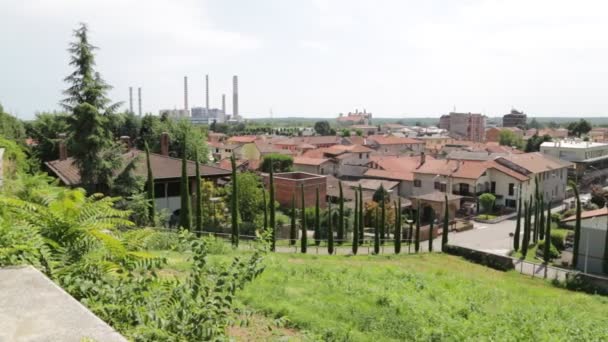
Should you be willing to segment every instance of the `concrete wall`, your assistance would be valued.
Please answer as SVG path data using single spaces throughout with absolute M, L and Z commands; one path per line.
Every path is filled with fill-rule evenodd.
M 292 172 L 288 173 L 279 173 L 274 176 L 275 194 L 275 199 L 283 208 L 291 208 L 292 199 L 295 194 L 296 207 L 301 207 L 301 185 L 304 184 L 304 195 L 306 207 L 314 207 L 316 200 L 316 189 L 319 188 L 320 207 L 325 208 L 326 204 L 327 178 L 323 176 L 299 172 Z M 268 175 L 264 174 L 264 182 L 268 191 Z M 305 178 L 290 178 L 294 175 Z
M 606 216 L 594 217 L 596 218 L 584 219 L 581 222 L 581 234 L 579 251 L 576 268 L 581 271 L 585 272 L 603 274 L 603 262 L 606 239 L 606 235 L 608 223 L 608 217 Z

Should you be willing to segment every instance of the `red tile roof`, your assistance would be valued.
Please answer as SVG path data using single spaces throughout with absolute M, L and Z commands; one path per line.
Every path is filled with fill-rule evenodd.
M 603 208 L 587 211 L 585 211 L 581 212 L 581 218 L 584 219 L 588 218 L 604 216 L 608 215 L 608 208 L 604 207 Z M 576 215 L 573 215 L 562 219 L 562 222 L 566 222 L 575 221 L 576 219 Z
M 386 136 L 380 135 L 371 135 L 367 137 L 367 141 L 374 141 L 380 145 L 395 145 L 418 144 L 424 144 L 424 142 L 420 140 L 410 138 L 393 136 L 393 135 Z
M 330 160 L 323 158 L 319 158 L 299 157 L 295 157 L 293 162 L 294 164 L 307 165 L 313 165 L 315 166 L 320 165 Z
M 258 140 L 258 137 L 254 135 L 249 135 L 251 136 L 235 136 L 231 137 L 226 141 L 233 143 L 250 143 L 255 141 Z

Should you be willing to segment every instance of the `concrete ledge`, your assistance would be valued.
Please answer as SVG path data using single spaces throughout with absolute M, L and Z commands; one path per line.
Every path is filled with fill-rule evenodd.
M 0 268 L 0 341 L 56 341 L 79 342 L 87 338 L 96 341 L 128 341 L 112 328 L 43 274 L 31 266 Z

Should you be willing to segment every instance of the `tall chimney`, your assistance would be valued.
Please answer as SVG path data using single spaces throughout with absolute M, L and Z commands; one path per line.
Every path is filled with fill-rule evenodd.
M 226 98 L 225 94 L 222 94 L 222 111 L 225 115 L 226 113 L 226 104 L 225 100 Z
M 205 88 L 206 96 L 205 94 L 206 104 L 206 109 L 207 115 L 209 112 L 209 108 L 210 110 L 209 103 L 209 76 L 207 75 L 205 75 Z
M 66 134 L 64 133 L 60 133 L 59 135 L 58 133 L 59 143 L 59 160 L 66 160 L 68 157 L 67 147 L 66 142 Z
M 133 88 L 131 87 L 129 87 L 129 113 L 131 114 L 135 113 L 133 111 Z
M 138 87 L 138 113 L 140 117 L 142 114 L 142 94 L 141 87 Z
M 238 100 L 238 76 L 234 74 L 233 79 L 233 118 L 237 121 L 239 117 Z
M 184 76 L 184 109 L 187 110 L 189 109 L 188 104 L 188 80 L 187 76 Z
M 424 165 L 426 160 L 425 152 L 423 150 L 420 155 L 420 166 Z
M 169 156 L 169 134 L 166 132 L 162 132 L 161 135 L 161 141 L 160 145 L 161 149 L 161 154 L 164 156 Z

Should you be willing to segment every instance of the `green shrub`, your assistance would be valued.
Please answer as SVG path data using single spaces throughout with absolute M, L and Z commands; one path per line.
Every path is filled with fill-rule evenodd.
M 556 246 L 551 243 L 550 248 L 550 258 L 553 259 L 557 258 L 561 255 L 556 247 Z M 536 254 L 539 258 L 543 256 L 544 246 L 545 240 L 541 240 L 538 242 L 538 246 L 536 250 Z M 552 236 L 553 238 L 553 233 Z
M 459 246 L 446 244 L 444 247 L 444 253 L 460 256 L 464 258 L 473 262 L 481 264 L 497 270 L 506 271 L 513 269 L 514 265 L 512 259 L 509 257 L 488 253 L 467 248 Z
M 561 251 L 565 249 L 565 243 L 564 243 L 567 233 L 568 232 L 561 230 L 563 231 L 557 230 L 559 231 L 551 231 L 551 236 L 550 238 L 552 246 L 556 246 L 557 250 Z
M 564 218 L 572 216 L 576 214 L 576 209 L 574 208 L 567 210 L 564 212 L 563 212 L 561 217 Z
M 226 243 L 226 240 L 212 236 L 209 236 L 201 238 L 204 240 L 204 244 L 207 250 L 205 251 L 209 254 L 216 255 L 222 255 L 230 253 L 231 249 L 228 243 Z
M 563 216 L 559 213 L 555 213 L 551 214 L 551 221 L 557 223 L 558 223 L 562 220 Z

